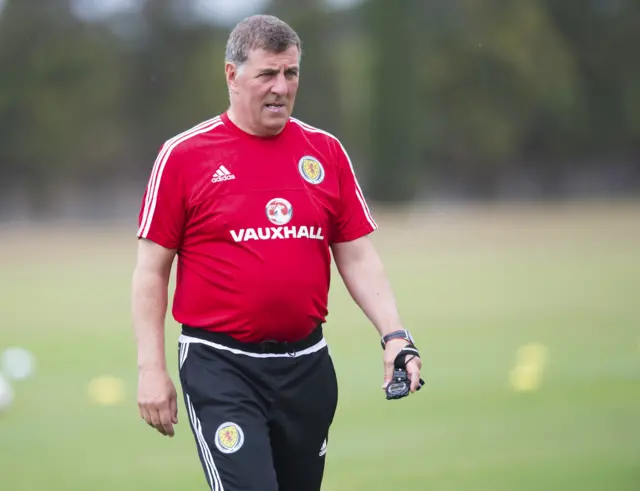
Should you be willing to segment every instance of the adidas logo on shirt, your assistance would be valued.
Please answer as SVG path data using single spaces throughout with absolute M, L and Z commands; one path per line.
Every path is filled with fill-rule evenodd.
M 231 180 L 235 179 L 235 175 L 229 172 L 224 165 L 221 165 L 214 174 L 211 180 L 212 183 L 214 183 Z

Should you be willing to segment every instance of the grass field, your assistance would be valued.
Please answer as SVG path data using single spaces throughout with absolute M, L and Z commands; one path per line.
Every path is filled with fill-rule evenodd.
M 388 402 L 383 398 L 381 354 L 376 333 L 351 301 L 337 275 L 334 279 L 327 334 L 339 376 L 340 400 L 327 457 L 324 491 L 504 491 L 640 491 L 640 206 L 629 205 L 565 206 L 494 208 L 377 215 L 382 229 L 374 236 L 395 289 L 405 323 L 414 333 L 424 358 L 425 390 L 403 401 Z M 134 231 L 57 228 L 37 230 L 8 229 L 0 224 L 0 300 L 2 307 L 0 350 L 11 345 L 25 346 L 38 357 L 37 373 L 33 378 L 15 383 L 16 400 L 10 411 L 0 414 L 0 490 L 5 491 L 203 490 L 207 489 L 182 404 L 175 439 L 162 438 L 139 420 L 136 404 L 136 359 L 129 314 L 129 283 L 135 255 Z M 123 378 L 126 390 L 122 405 L 98 406 L 87 398 L 87 383 L 101 374 Z M 516 369 L 518 348 L 532 343 L 544 344 L 546 357 L 537 357 Z M 175 378 L 177 325 L 171 319 L 166 326 L 169 361 Z M 533 390 L 516 392 L 510 381 Z

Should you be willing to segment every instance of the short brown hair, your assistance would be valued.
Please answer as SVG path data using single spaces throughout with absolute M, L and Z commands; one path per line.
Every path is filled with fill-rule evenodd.
M 255 15 L 246 18 L 236 25 L 230 34 L 226 47 L 225 61 L 240 65 L 246 61 L 250 52 L 256 49 L 262 49 L 275 53 L 280 53 L 295 45 L 301 54 L 301 42 L 299 36 L 287 23 L 272 15 Z

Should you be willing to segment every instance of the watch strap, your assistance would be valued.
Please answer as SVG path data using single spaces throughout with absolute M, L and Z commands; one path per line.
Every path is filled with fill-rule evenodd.
M 413 339 L 409 331 L 405 329 L 397 330 L 382 336 L 381 341 L 381 345 L 384 350 L 387 342 L 393 339 L 404 339 L 413 344 Z

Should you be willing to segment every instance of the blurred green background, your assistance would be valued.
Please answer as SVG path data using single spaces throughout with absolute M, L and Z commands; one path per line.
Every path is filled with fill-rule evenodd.
M 340 402 L 327 454 L 326 490 L 466 490 L 633 491 L 640 488 L 640 308 L 639 207 L 635 205 L 579 206 L 477 208 L 462 211 L 382 214 L 375 239 L 393 281 L 405 322 L 414 332 L 424 356 L 425 390 L 402 401 L 386 401 L 380 388 L 382 381 L 381 353 L 375 332 L 352 302 L 339 280 L 334 281 L 327 334 L 339 377 Z M 14 384 L 17 399 L 8 411 L 0 414 L 0 456 L 3 490 L 197 490 L 206 488 L 182 403 L 175 439 L 162 438 L 139 419 L 136 403 L 136 355 L 130 323 L 128 283 L 134 260 L 135 237 L 127 230 L 43 228 L 4 234 L 1 253 L 3 313 L 2 345 L 27 347 L 38 357 L 37 375 Z M 122 380 L 124 398 L 114 405 L 97 405 L 90 396 L 89 383 L 102 375 Z M 166 338 L 172 376 L 176 379 L 177 324 L 169 320 Z M 518 350 L 533 343 L 545 346 L 542 350 L 519 359 Z
M 337 135 L 348 149 L 368 198 L 380 204 L 401 204 L 409 201 L 579 199 L 637 196 L 640 189 L 640 65 L 636 60 L 640 34 L 640 2 L 628 0 L 531 0 L 516 2 L 497 0 L 93 0 L 0 0 L 0 219 L 31 220 L 38 218 L 103 219 L 122 217 L 128 223 L 160 145 L 169 138 L 226 109 L 228 101 L 223 68 L 224 47 L 233 22 L 251 13 L 275 13 L 290 23 L 302 37 L 304 53 L 295 117 Z
M 34 377 L 12 382 L 16 400 L 0 416 L 0 490 L 198 490 L 207 488 L 181 402 L 176 438 L 165 439 L 141 422 L 136 405 L 136 353 L 130 317 L 130 281 L 135 259 L 138 208 L 156 152 L 164 140 L 226 109 L 222 55 L 232 23 L 251 13 L 273 12 L 290 22 L 304 40 L 301 85 L 295 116 L 338 136 L 348 149 L 380 228 L 373 237 L 387 267 L 405 323 L 414 333 L 424 358 L 425 390 L 403 401 L 388 402 L 383 397 L 381 354 L 376 333 L 350 299 L 335 271 L 327 332 L 340 383 L 340 401 L 328 451 L 324 490 L 639 491 L 640 487 L 640 70 L 635 51 L 640 43 L 640 4 L 627 0 L 433 1 L 333 0 L 0 0 L 0 341 L 0 351 L 16 345 L 30 350 L 38 360 Z M 175 382 L 178 325 L 167 318 L 167 352 Z M 96 386 L 103 376 L 117 385 Z

